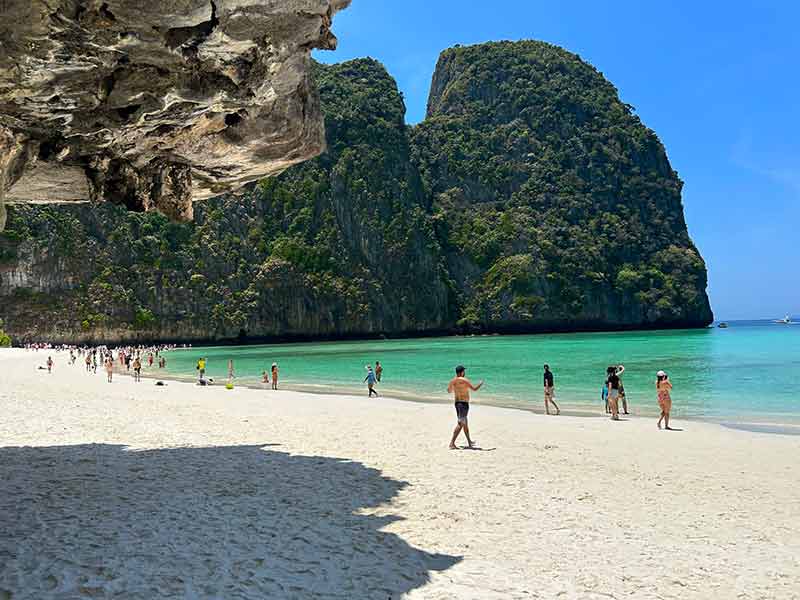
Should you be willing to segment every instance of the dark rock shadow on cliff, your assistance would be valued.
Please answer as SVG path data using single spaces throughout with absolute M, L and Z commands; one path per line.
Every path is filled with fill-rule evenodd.
M 394 534 L 380 530 L 398 517 L 369 515 L 364 513 L 393 499 L 406 484 L 382 476 L 379 471 L 346 460 L 323 457 L 289 455 L 264 446 L 188 447 L 137 451 L 115 445 L 80 445 L 55 447 L 0 447 L 0 598 L 253 598 L 393 598 L 428 583 L 431 571 L 447 570 L 461 558 L 430 554 L 413 547 Z

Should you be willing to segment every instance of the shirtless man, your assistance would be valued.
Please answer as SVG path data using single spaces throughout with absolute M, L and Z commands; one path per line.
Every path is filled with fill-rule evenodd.
M 470 391 L 476 391 L 480 389 L 484 382 L 482 381 L 475 387 L 465 376 L 465 368 L 460 365 L 456 367 L 456 376 L 449 382 L 448 389 L 448 393 L 454 393 L 455 405 L 458 421 L 449 446 L 450 449 L 457 449 L 455 442 L 459 434 L 463 430 L 467 439 L 469 448 L 473 448 L 473 443 L 470 437 L 467 417 L 469 411 Z

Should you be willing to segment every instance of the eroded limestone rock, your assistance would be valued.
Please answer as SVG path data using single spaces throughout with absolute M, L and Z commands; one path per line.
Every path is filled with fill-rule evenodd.
M 179 220 L 192 218 L 191 201 L 227 192 L 320 154 L 324 146 L 324 131 L 317 93 L 308 76 L 311 49 L 333 49 L 337 42 L 331 31 L 332 16 L 351 2 L 345 0 L 5 0 L 0 3 L 0 230 L 4 221 L 3 194 L 8 202 L 112 201 L 136 210 L 159 210 Z

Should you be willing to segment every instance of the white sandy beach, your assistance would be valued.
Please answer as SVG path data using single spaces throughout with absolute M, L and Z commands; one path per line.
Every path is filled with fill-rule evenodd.
M 736 431 L 713 424 L 675 421 L 681 432 L 659 432 L 651 418 L 612 423 L 603 418 L 550 417 L 474 404 L 470 416 L 472 433 L 484 451 L 448 451 L 447 444 L 455 419 L 452 406 L 263 390 L 208 388 L 170 381 L 167 388 L 117 375 L 112 385 L 56 352 L 54 374 L 36 370 L 48 354 L 0 349 L 0 598 L 384 598 L 769 599 L 800 598 L 800 437 Z

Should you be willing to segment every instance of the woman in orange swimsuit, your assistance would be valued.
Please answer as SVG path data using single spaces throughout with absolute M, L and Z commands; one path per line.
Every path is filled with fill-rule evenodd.
M 656 386 L 658 398 L 658 403 L 661 411 L 661 415 L 658 422 L 658 428 L 661 429 L 662 419 L 665 424 L 665 429 L 669 430 L 673 429 L 669 425 L 669 420 L 672 402 L 670 393 L 672 386 L 667 374 L 663 371 L 657 372 L 657 379 Z

